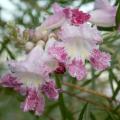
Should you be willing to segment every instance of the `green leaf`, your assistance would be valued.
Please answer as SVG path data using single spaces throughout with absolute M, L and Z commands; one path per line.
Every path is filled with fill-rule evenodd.
M 83 108 L 79 116 L 78 120 L 83 120 L 84 114 L 87 108 L 88 104 L 89 103 L 86 103 Z
M 90 115 L 90 119 L 92 120 L 96 120 L 96 119 L 93 113 L 91 111 Z
M 118 94 L 120 90 L 120 82 L 118 82 L 118 85 L 114 93 L 113 92 L 112 100 L 116 100 L 115 99 Z
M 86 4 L 90 2 L 93 2 L 95 0 L 82 0 L 81 3 L 82 4 Z
M 73 120 L 74 119 L 71 112 L 68 110 L 64 102 L 64 98 L 62 93 L 60 94 L 59 95 L 59 99 L 58 100 L 59 106 L 63 120 L 69 119 L 67 120 Z M 59 89 L 61 89 L 62 85 L 61 87 L 62 76 L 58 75 L 55 75 L 56 84 Z
M 120 22 L 120 0 L 119 3 L 116 15 L 116 25 L 118 29 Z
M 97 26 L 98 30 L 103 31 L 112 31 L 116 30 L 116 26 L 114 27 L 98 27 Z
M 108 112 L 108 117 L 104 120 L 118 120 L 113 114 Z

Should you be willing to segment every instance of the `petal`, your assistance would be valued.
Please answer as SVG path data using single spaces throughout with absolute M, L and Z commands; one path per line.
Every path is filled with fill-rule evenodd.
M 50 16 L 45 20 L 41 26 L 42 29 L 46 29 L 49 30 L 54 29 L 59 27 L 64 23 L 66 19 L 65 20 L 65 16 L 63 12 L 58 12 L 60 13 L 55 13 L 55 14 Z
M 93 51 L 90 57 L 90 62 L 95 69 L 98 70 L 103 70 L 110 66 L 111 57 L 110 54 L 103 52 L 100 51 L 96 49 L 94 50 Z
M 45 67 L 41 67 L 44 69 L 41 71 L 46 71 L 47 74 L 51 73 L 56 70 L 56 69 L 59 65 L 57 60 L 50 55 L 46 53 L 43 55 L 43 62 L 44 60 L 43 65 Z
M 100 33 L 97 29 L 96 27 L 92 27 L 86 24 L 80 26 L 80 30 L 81 30 L 83 35 L 82 36 L 82 37 L 95 47 L 97 43 L 101 43 L 102 41 L 102 37 Z
M 44 93 L 49 99 L 57 100 L 59 96 L 58 89 L 56 89 L 55 82 L 52 80 L 43 84 L 41 89 Z
M 67 23 L 65 23 L 65 25 L 64 23 L 61 29 L 61 30 L 58 35 L 59 35 L 59 39 L 63 40 L 61 41 L 65 41 L 70 40 L 68 41 L 75 39 L 73 38 L 77 38 L 81 36 L 80 32 L 79 31 L 78 27 L 71 25 Z
M 82 80 L 86 75 L 86 70 L 83 64 L 82 60 L 75 60 L 75 59 L 71 62 L 73 63 L 68 64 L 68 70 L 69 74 L 73 77 L 76 77 L 78 81 L 79 80 Z
M 98 25 L 96 26 L 108 27 L 115 26 L 115 21 L 116 9 L 111 10 L 107 10 L 100 9 L 96 10 L 90 12 L 91 17 L 90 18 L 90 22 L 93 22 L 91 23 Z
M 95 3 L 95 9 L 111 9 L 112 7 L 109 2 L 108 0 L 96 0 Z
M 7 74 L 3 76 L 0 81 L 0 85 L 4 87 L 15 88 L 17 89 L 18 88 L 23 84 L 21 83 L 20 82 L 16 77 L 11 74 Z
M 40 94 L 38 94 L 36 90 L 30 89 L 28 90 L 28 94 L 25 100 L 21 105 L 22 108 L 24 112 L 30 111 L 34 111 L 36 115 L 41 115 L 43 113 L 44 109 L 45 101 L 44 102 L 44 97 Z
M 79 58 L 83 59 L 83 60 L 88 58 L 92 50 L 98 46 L 96 44 L 102 41 L 102 38 L 100 34 L 96 28 L 95 27 L 91 27 L 87 24 L 83 24 L 78 27 L 79 26 L 75 26 L 68 24 L 64 24 L 62 27 L 62 28 L 59 34 L 59 37 L 63 42 L 64 47 L 65 51 L 69 57 L 73 59 L 75 58 Z
M 45 51 L 48 52 L 49 48 L 53 46 L 56 42 L 57 40 L 56 39 L 52 37 L 53 38 L 49 38 L 45 46 Z
M 49 54 L 55 58 L 60 62 L 64 63 L 67 59 L 67 55 L 62 44 L 60 43 L 62 42 L 56 42 L 53 46 L 49 48 Z
M 54 13 L 59 13 L 59 12 L 63 11 L 63 9 L 58 3 L 54 3 L 52 6 L 52 7 L 54 11 Z

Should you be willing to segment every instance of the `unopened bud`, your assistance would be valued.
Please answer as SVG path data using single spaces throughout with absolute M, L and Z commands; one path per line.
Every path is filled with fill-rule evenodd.
M 57 39 L 57 35 L 54 33 L 50 33 L 49 38 L 53 38 Z
M 44 46 L 45 44 L 46 43 L 42 40 L 40 40 L 37 42 L 37 46 L 38 45 Z
M 56 74 L 64 74 L 66 71 L 65 65 L 63 63 L 59 63 L 59 65 L 57 69 L 55 71 Z
M 34 48 L 34 43 L 32 42 L 27 42 L 25 45 L 25 49 L 27 52 L 31 50 L 32 50 L 33 46 Z
M 46 41 L 48 37 L 48 31 L 44 29 L 40 28 L 42 29 L 39 28 L 38 30 L 36 27 L 35 34 L 35 39 L 37 40 L 44 39 L 42 40 Z

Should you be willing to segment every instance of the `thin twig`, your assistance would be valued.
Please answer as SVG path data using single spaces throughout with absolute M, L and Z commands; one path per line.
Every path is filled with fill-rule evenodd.
M 66 91 L 63 90 L 63 94 L 64 93 L 68 95 L 72 96 L 84 102 L 86 102 L 92 104 L 101 109 L 108 111 L 113 111 L 113 109 L 109 106 L 102 104 L 104 105 L 101 105 L 91 100 L 89 100 L 80 96 L 77 96 L 76 94 Z M 119 111 L 116 111 L 118 115 L 119 113 L 120 115 Z
M 94 91 L 90 89 L 89 89 L 79 86 L 66 82 L 63 82 L 63 85 L 68 86 L 81 91 L 86 92 L 90 94 L 92 94 L 96 96 L 102 97 L 108 100 L 112 101 L 112 97 L 107 96 L 98 92 Z M 115 102 L 120 103 L 120 101 L 114 100 Z

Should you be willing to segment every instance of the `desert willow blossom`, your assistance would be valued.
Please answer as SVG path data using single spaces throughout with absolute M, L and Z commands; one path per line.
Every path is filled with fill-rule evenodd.
M 54 81 L 51 79 L 49 74 L 54 71 L 58 67 L 58 63 L 55 59 L 48 55 L 47 51 L 47 47 L 51 44 L 51 38 L 46 45 L 47 46 L 44 51 L 44 48 L 43 50 L 44 42 L 42 41 L 40 41 L 32 50 L 27 56 L 25 60 L 21 61 L 10 61 L 8 62 L 10 69 L 12 73 L 10 73 L 4 76 L 3 77 L 1 81 L 1 85 L 7 87 L 13 88 L 23 94 L 26 95 L 26 99 L 25 100 L 21 105 L 22 109 L 25 111 L 35 111 L 36 116 L 37 115 L 41 115 L 43 113 L 44 109 L 44 105 L 45 103 L 43 94 L 44 94 L 49 98 L 54 100 L 58 99 L 59 93 L 58 95 L 58 90 L 56 89 Z
M 99 50 L 99 46 L 102 41 L 102 38 L 99 31 L 98 31 L 96 26 L 93 27 L 88 24 L 91 19 L 94 15 L 86 13 L 77 9 L 63 8 L 56 3 L 53 6 L 54 13 L 45 20 L 40 26 L 33 30 L 34 29 L 28 30 L 30 40 L 27 41 L 26 47 L 31 50 L 26 57 L 26 59 L 22 61 L 9 61 L 8 64 L 11 71 L 10 73 L 6 75 L 1 78 L 0 85 L 12 88 L 26 96 L 25 101 L 20 105 L 24 111 L 34 111 L 36 115 L 41 115 L 44 110 L 45 101 L 43 95 L 45 95 L 49 98 L 55 100 L 59 98 L 59 92 L 55 85 L 54 81 L 51 77 L 51 73 L 64 73 L 66 69 L 70 75 L 77 78 L 77 80 L 81 80 L 86 76 L 87 72 L 85 66 L 85 60 L 88 60 L 96 70 L 103 70 L 110 66 L 110 61 L 111 59 L 109 54 Z M 56 38 L 52 37 L 48 37 L 53 30 L 56 34 Z M 34 45 L 32 44 L 35 39 Z M 105 6 L 108 3 L 106 2 Z M 28 42 L 29 41 L 29 45 Z
M 102 38 L 99 32 L 96 27 L 92 27 L 87 23 L 89 20 L 91 16 L 90 15 L 79 11 L 80 10 L 74 9 L 76 10 L 72 9 L 66 8 L 68 9 L 63 9 L 68 17 L 69 19 L 63 24 L 62 24 L 61 28 L 58 33 L 58 37 L 60 41 L 58 41 L 49 49 L 49 53 L 61 62 L 63 62 L 68 70 L 71 76 L 75 77 L 79 80 L 83 79 L 86 75 L 86 71 L 85 66 L 84 64 L 86 59 L 90 62 L 95 69 L 99 70 L 103 70 L 110 66 L 110 56 L 108 53 L 102 52 L 99 49 L 99 45 L 102 41 Z M 58 6 L 58 10 L 60 9 L 59 5 L 55 5 L 55 10 L 56 10 Z M 89 16 L 87 18 L 87 20 L 85 16 Z M 59 14 L 59 11 L 56 12 Z

